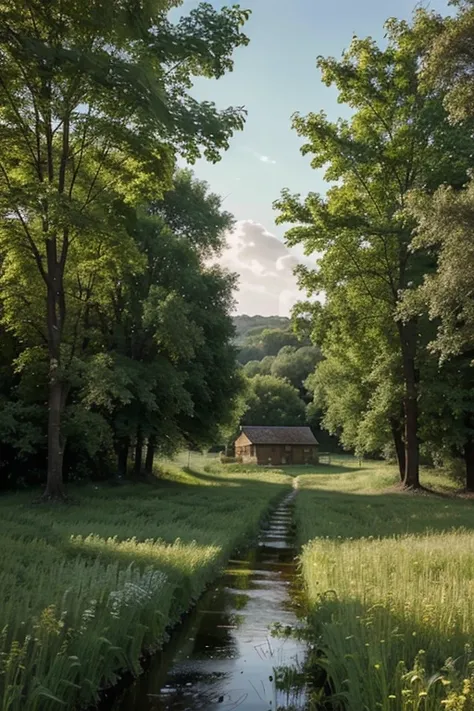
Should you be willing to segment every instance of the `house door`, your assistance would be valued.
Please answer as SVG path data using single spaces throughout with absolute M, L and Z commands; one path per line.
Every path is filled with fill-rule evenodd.
M 286 464 L 291 465 L 293 464 L 293 454 L 291 446 L 285 446 L 284 456 L 285 462 Z

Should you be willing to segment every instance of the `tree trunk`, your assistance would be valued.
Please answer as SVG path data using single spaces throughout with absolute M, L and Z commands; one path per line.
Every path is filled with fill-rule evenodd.
M 50 279 L 47 288 L 47 314 L 49 365 L 49 399 L 48 422 L 48 456 L 47 483 L 44 497 L 48 499 L 65 499 L 65 493 L 63 481 L 63 460 L 64 448 L 61 435 L 61 422 L 67 394 L 67 388 L 62 378 L 61 369 L 61 338 L 65 315 L 65 307 L 62 271 L 56 259 L 56 247 L 54 242 L 48 240 L 47 246 L 48 256 L 48 268 Z
M 406 465 L 406 460 L 405 445 L 403 439 L 403 427 L 400 421 L 395 418 L 391 418 L 390 422 L 393 440 L 399 469 L 400 479 L 402 483 L 405 479 Z
M 156 437 L 153 435 L 148 438 L 147 449 L 145 463 L 145 472 L 147 476 L 151 476 L 153 473 L 153 467 L 154 459 L 156 444 Z
M 403 323 L 399 322 L 398 326 L 401 344 L 404 384 L 405 440 L 405 474 L 403 483 L 406 488 L 419 488 L 419 452 L 418 429 L 418 380 L 415 362 L 417 343 L 417 330 L 415 322 Z
M 127 474 L 128 456 L 130 443 L 129 438 L 125 437 L 118 442 L 117 450 L 118 464 L 118 474 L 119 478 L 126 478 Z
M 142 464 L 143 442 L 144 438 L 140 426 L 137 430 L 135 450 L 134 473 L 134 478 L 138 479 L 140 477 L 142 470 Z
M 464 457 L 466 468 L 466 490 L 470 492 L 474 492 L 474 441 L 471 437 L 466 442 L 464 446 Z
M 59 369 L 59 364 L 55 358 L 50 358 L 49 395 L 48 436 L 48 459 L 47 484 L 44 496 L 48 499 L 61 499 L 65 498 L 65 493 L 63 481 L 63 459 L 64 449 L 61 437 L 61 420 L 65 397 L 63 391 L 63 385 L 60 378 Z

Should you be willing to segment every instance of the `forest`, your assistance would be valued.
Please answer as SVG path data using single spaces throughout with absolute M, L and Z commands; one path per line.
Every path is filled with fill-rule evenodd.
M 448 14 L 417 6 L 410 19 L 387 19 L 382 40 L 348 35 L 343 55 L 317 57 L 321 83 L 337 97 L 340 119 L 318 105 L 288 122 L 322 191 L 295 192 L 289 170 L 272 207 L 289 255 L 303 254 L 295 269 L 300 297 L 289 315 L 238 314 L 239 276 L 221 263 L 238 220 L 212 185 L 200 177 L 203 164 L 216 167 L 249 120 L 246 107 L 195 99 L 194 85 L 203 79 L 210 93 L 248 51 L 253 13 L 240 7 L 174 0 L 25 0 L 0 3 L 0 298 L 0 711 L 205 709 L 301 711 L 471 711 L 474 707 L 474 558 L 472 506 L 474 487 L 474 1 L 452 0 Z M 310 427 L 318 441 L 320 462 L 298 466 L 246 465 L 232 457 L 235 439 L 242 426 Z M 277 161 L 257 153 L 258 162 L 276 167 Z
M 447 468 L 471 490 L 474 486 L 474 435 L 471 372 L 472 347 L 470 213 L 473 144 L 470 69 L 463 43 L 470 30 L 470 5 L 462 2 L 455 20 L 419 9 L 411 22 L 391 20 L 387 23 L 388 46 L 382 50 L 372 38 L 354 40 L 341 59 L 318 58 L 322 79 L 351 110 L 351 118 L 330 122 L 323 112 L 293 116 L 293 126 L 314 169 L 324 168 L 328 192 L 301 197 L 286 187 L 274 205 L 278 222 L 288 226 L 286 242 L 315 256 L 315 268 L 297 267 L 302 296 L 291 319 L 238 316 L 232 323 L 236 277 L 216 264 L 234 220 L 214 193 L 188 169 L 177 169 L 176 159 L 218 161 L 234 133 L 245 126 L 245 109 L 196 102 L 189 90 L 194 76 L 218 78 L 233 68 L 232 52 L 249 41 L 242 29 L 249 13 L 236 7 L 217 11 L 204 3 L 174 24 L 167 19 L 167 3 L 129 19 L 127 6 L 96 2 L 92 24 L 84 19 L 79 8 L 63 16 L 53 3 L 46 14 L 24 16 L 12 1 L 2 10 L 5 25 L 3 86 L 1 263 L 0 480 L 2 489 L 47 481 L 45 497 L 65 497 L 64 481 L 92 477 L 150 476 L 154 455 L 228 445 L 238 423 L 270 422 L 284 424 L 306 422 L 316 428 L 331 448 L 339 443 L 351 453 L 397 459 L 404 486 L 420 487 L 419 462 Z M 160 39 L 151 55 L 143 38 L 160 26 Z
M 176 168 L 178 155 L 191 164 L 201 156 L 216 162 L 234 132 L 243 128 L 245 112 L 236 106 L 221 110 L 209 102 L 198 103 L 189 92 L 192 76 L 217 78 L 232 69 L 232 50 L 248 41 L 241 29 L 249 13 L 234 7 L 217 11 L 205 3 L 176 23 L 166 19 L 175 2 L 111 3 L 97 0 L 88 11 L 81 3 L 65 9 L 62 2 L 34 3 L 26 15 L 17 2 L 6 2 L 1 10 L 2 35 L 2 115 L 0 181 L 2 225 L 0 236 L 0 374 L 0 480 L 2 488 L 46 481 L 45 498 L 64 498 L 64 479 L 134 474 L 150 473 L 154 457 L 188 446 L 209 447 L 232 416 L 233 402 L 240 388 L 231 339 L 234 277 L 208 262 L 223 249 L 225 232 L 232 227 L 233 217 L 221 208 L 221 200 L 189 171 Z

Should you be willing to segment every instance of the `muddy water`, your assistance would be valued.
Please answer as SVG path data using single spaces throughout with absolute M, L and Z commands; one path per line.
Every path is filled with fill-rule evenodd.
M 297 623 L 290 599 L 290 588 L 295 572 L 295 551 L 290 537 L 293 492 L 281 502 L 260 534 L 258 545 L 236 560 L 231 560 L 225 573 L 202 597 L 193 611 L 176 631 L 162 652 L 154 656 L 146 672 L 121 694 L 109 708 L 115 711 L 214 711 L 276 711 L 280 709 L 302 709 L 303 703 L 300 691 L 288 689 L 287 681 L 301 666 L 304 656 L 304 648 L 292 639 L 272 636 L 269 627 L 275 623 L 291 627 Z

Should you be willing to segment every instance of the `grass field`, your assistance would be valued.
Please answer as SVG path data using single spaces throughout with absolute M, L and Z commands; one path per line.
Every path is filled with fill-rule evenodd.
M 141 652 L 163 642 L 166 628 L 177 620 L 217 574 L 235 547 L 255 531 L 269 506 L 292 483 L 289 476 L 273 471 L 221 473 L 218 463 L 206 464 L 202 461 L 190 474 L 171 464 L 156 485 L 82 487 L 69 490 L 78 503 L 70 506 L 32 506 L 32 493 L 4 496 L 0 501 L 1 572 L 0 580 L 0 711 L 52 711 L 95 702 L 99 688 L 114 682 L 119 669 L 138 671 Z
M 359 470 L 342 462 L 338 466 L 318 467 L 314 473 L 297 477 L 299 492 L 296 502 L 297 531 L 302 547 L 301 566 L 309 608 L 310 635 L 314 646 L 311 660 L 314 676 L 323 696 L 331 695 L 331 710 L 366 711 L 474 711 L 474 655 L 471 646 L 474 640 L 474 501 L 451 497 L 446 492 L 453 486 L 444 477 L 424 471 L 423 483 L 445 493 L 440 496 L 401 493 L 395 490 L 396 476 L 394 468 L 374 463 L 365 465 Z M 325 673 L 329 682 L 323 691 Z

